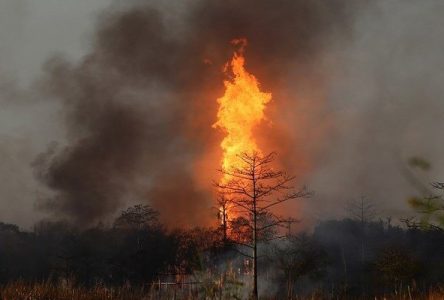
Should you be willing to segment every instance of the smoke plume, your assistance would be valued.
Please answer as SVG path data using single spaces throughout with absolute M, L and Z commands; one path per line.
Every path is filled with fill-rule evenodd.
M 61 58 L 52 58 L 46 65 L 46 77 L 42 84 L 46 92 L 62 103 L 67 133 L 67 143 L 52 147 L 39 157 L 35 164 L 37 177 L 56 193 L 38 205 L 60 216 L 66 216 L 79 223 L 89 224 L 105 218 L 130 202 L 147 202 L 159 210 L 164 221 L 176 225 L 194 225 L 209 222 L 212 204 L 211 181 L 217 177 L 219 133 L 211 129 L 216 113 L 216 98 L 222 94 L 223 82 L 222 67 L 233 51 L 229 43 L 233 38 L 244 37 L 248 39 L 247 66 L 262 82 L 265 90 L 271 90 L 275 99 L 283 99 L 270 108 L 273 131 L 264 129 L 263 142 L 269 149 L 281 151 L 284 157 L 291 153 L 297 140 L 292 136 L 293 124 L 309 125 L 300 120 L 291 123 L 299 116 L 282 113 L 294 109 L 292 93 L 294 82 L 298 82 L 300 96 L 315 103 L 306 108 L 321 111 L 318 107 L 324 87 L 325 77 L 315 70 L 330 40 L 346 40 L 350 38 L 350 28 L 357 5 L 344 1 L 297 1 L 291 0 L 269 1 L 190 1 L 185 10 L 171 11 L 156 3 L 119 7 L 114 5 L 101 15 L 95 36 L 93 49 L 79 63 L 71 64 Z M 310 146 L 292 151 L 292 157 L 282 162 L 292 168 L 307 167 L 303 158 Z M 207 162 L 210 156 L 213 164 Z
M 5 0 L 0 3 L 0 140 L 3 162 L 0 166 L 2 201 L 0 220 L 28 227 L 45 215 L 62 218 L 87 226 L 102 220 L 108 221 L 124 207 L 137 203 L 147 203 L 159 210 L 164 221 L 171 226 L 188 226 L 208 224 L 215 218 L 211 181 L 219 179 L 222 132 L 211 128 L 216 119 L 217 99 L 223 95 L 223 66 L 231 57 L 233 50 L 230 40 L 244 36 L 248 41 L 245 54 L 247 71 L 258 77 L 262 91 L 272 93 L 273 99 L 266 109 L 267 120 L 256 130 L 257 143 L 264 152 L 276 151 L 282 168 L 297 176 L 297 185 L 307 184 L 316 193 L 313 198 L 285 207 L 281 210 L 305 221 L 341 216 L 348 201 L 365 196 L 373 202 L 381 214 L 399 218 L 414 214 L 405 199 L 417 193 L 404 175 L 408 157 L 418 156 L 431 162 L 431 170 L 411 169 L 422 183 L 444 180 L 442 146 L 438 139 L 444 113 L 442 75 L 442 36 L 444 4 L 440 1 L 371 1 L 235 0 L 135 1 L 110 4 L 105 0 L 86 0 L 82 2 Z

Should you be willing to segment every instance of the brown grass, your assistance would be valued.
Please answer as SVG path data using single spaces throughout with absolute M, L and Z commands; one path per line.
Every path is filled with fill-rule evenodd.
M 61 285 L 57 285 L 50 283 L 35 283 L 29 284 L 22 282 L 14 282 L 6 285 L 1 288 L 0 292 L 2 300 L 48 300 L 57 299 L 66 300 L 74 299 L 82 300 L 129 299 L 145 299 L 142 290 L 131 290 L 126 288 L 112 289 L 99 286 L 89 289 L 78 287 L 73 287 Z
M 205 291 L 201 289 L 193 289 L 169 287 L 164 287 L 160 292 L 157 286 L 149 287 L 135 288 L 130 286 L 115 288 L 111 288 L 99 285 L 92 288 L 77 287 L 73 286 L 68 283 L 54 284 L 49 282 L 37 283 L 26 283 L 21 281 L 17 281 L 5 285 L 0 288 L 0 299 L 5 300 L 112 300 L 116 299 L 123 300 L 166 299 L 220 299 L 218 296 L 214 296 L 205 295 Z M 390 300 L 444 300 L 444 287 L 431 289 L 426 293 L 410 292 L 407 290 L 400 293 L 368 298 L 367 299 L 381 300 L 385 299 Z M 306 300 L 310 299 L 314 300 L 327 299 L 344 299 L 343 297 L 339 297 L 324 295 L 314 294 L 311 296 L 302 298 L 296 296 L 294 300 Z M 224 296 L 222 299 L 231 299 Z

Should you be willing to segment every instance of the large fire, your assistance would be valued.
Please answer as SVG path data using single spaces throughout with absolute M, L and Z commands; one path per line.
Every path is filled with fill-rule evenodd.
M 219 107 L 217 115 L 217 121 L 212 127 L 221 128 L 226 134 L 221 144 L 223 155 L 221 164 L 223 170 L 229 173 L 234 169 L 242 167 L 242 162 L 238 154 L 245 153 L 261 152 L 256 142 L 253 134 L 253 130 L 259 123 L 265 119 L 265 115 L 264 111 L 267 103 L 271 102 L 271 93 L 265 93 L 260 90 L 260 85 L 255 76 L 247 72 L 245 68 L 245 62 L 244 51 L 247 44 L 246 39 L 236 39 L 231 42 L 238 47 L 229 63 L 227 63 L 224 70 L 227 75 L 232 76 L 232 79 L 224 81 L 225 91 L 223 96 L 217 100 Z M 223 185 L 232 179 L 230 175 L 225 173 L 221 179 Z

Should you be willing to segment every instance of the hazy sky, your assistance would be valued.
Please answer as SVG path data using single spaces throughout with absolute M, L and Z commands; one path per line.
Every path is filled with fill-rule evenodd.
M 409 156 L 418 155 L 430 160 L 433 166 L 429 174 L 417 174 L 425 181 L 444 180 L 444 159 L 441 154 L 444 149 L 440 134 L 444 129 L 444 72 L 444 17 L 444 1 L 384 1 L 375 2 L 354 17 L 350 30 L 352 37 L 347 43 L 331 40 L 325 55 L 325 71 L 330 74 L 325 95 L 327 110 L 334 122 L 334 129 L 312 172 L 306 179 L 316 193 L 316 197 L 304 205 L 307 218 L 314 219 L 325 216 L 342 215 L 346 201 L 366 195 L 375 201 L 386 215 L 402 216 L 411 213 L 404 199 L 414 192 L 399 170 Z M 0 0 L 0 152 L 2 160 L 0 167 L 0 221 L 17 223 L 27 228 L 45 215 L 35 207 L 38 200 L 50 191 L 34 179 L 32 163 L 54 140 L 63 144 L 65 137 L 61 107 L 54 102 L 49 102 L 37 87 L 43 75 L 42 69 L 48 59 L 55 55 L 61 55 L 74 64 L 93 48 L 93 39 L 97 18 L 111 4 L 110 0 Z M 172 1 L 161 5 L 167 16 L 184 10 L 188 2 Z
M 0 180 L 1 202 L 0 219 L 5 222 L 16 222 L 27 227 L 32 225 L 40 216 L 34 208 L 34 202 L 39 196 L 41 187 L 35 182 L 30 165 L 37 154 L 45 150 L 48 144 L 61 136 L 60 127 L 56 124 L 58 109 L 30 90 L 30 86 L 41 75 L 43 63 L 52 55 L 61 53 L 76 62 L 89 50 L 97 14 L 110 3 L 106 0 L 61 1 L 55 0 L 0 0 L 0 151 L 2 159 L 0 166 Z

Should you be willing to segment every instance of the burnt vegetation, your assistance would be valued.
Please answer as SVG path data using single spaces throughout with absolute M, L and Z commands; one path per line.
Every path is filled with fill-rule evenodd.
M 303 296 L 322 299 L 371 299 L 378 297 L 397 299 L 440 299 L 443 295 L 444 272 L 444 224 L 440 218 L 442 197 L 438 194 L 415 198 L 409 202 L 418 213 L 418 220 L 410 218 L 395 220 L 383 216 L 375 202 L 363 196 L 348 202 L 344 210 L 346 217 L 341 220 L 323 220 L 310 231 L 292 230 L 290 226 L 301 221 L 289 216 L 277 215 L 274 208 L 288 201 L 311 197 L 313 193 L 304 187 L 298 189 L 292 184 L 294 177 L 273 167 L 276 154 L 243 153 L 239 157 L 241 164 L 229 170 L 220 170 L 231 179 L 215 185 L 217 196 L 214 202 L 219 212 L 215 226 L 173 229 L 162 223 L 160 213 L 150 205 L 138 204 L 121 211 L 113 222 L 83 228 L 66 221 L 42 221 L 36 224 L 32 231 L 24 231 L 14 224 L 0 223 L 0 294 L 2 299 L 138 299 L 145 297 L 152 299 L 245 299 L 299 299 Z M 444 184 L 433 183 L 431 187 L 440 192 Z
M 245 216 L 237 218 L 227 225 L 232 231 L 225 237 L 223 223 L 219 227 L 168 230 L 159 220 L 159 213 L 148 205 L 137 205 L 124 210 L 109 227 L 99 224 L 88 229 L 80 229 L 64 222 L 40 222 L 30 231 L 23 231 L 13 224 L 0 223 L 0 271 L 1 291 L 3 299 L 28 299 L 31 294 L 40 299 L 79 299 L 90 294 L 92 299 L 104 299 L 109 296 L 115 299 L 136 299 L 146 296 L 168 299 L 172 297 L 187 299 L 203 298 L 220 299 L 246 298 L 251 295 L 253 274 L 257 274 L 259 295 L 263 299 L 287 298 L 294 299 L 303 295 L 322 298 L 367 298 L 384 295 L 390 298 L 407 298 L 418 299 L 428 294 L 435 295 L 430 289 L 435 288 L 439 300 L 439 287 L 444 281 L 443 269 L 444 265 L 444 233 L 438 226 L 426 228 L 392 224 L 391 218 L 381 219 L 376 213 L 373 205 L 363 198 L 349 206 L 360 208 L 349 212 L 350 217 L 340 220 L 323 221 L 316 225 L 313 231 L 295 233 L 283 227 L 264 233 L 256 233 L 256 245 L 251 225 L 254 218 L 252 210 Z M 259 226 L 265 227 L 277 223 L 271 214 L 257 219 Z M 253 252 L 244 256 L 238 252 L 255 249 L 258 257 L 257 273 L 254 273 Z

